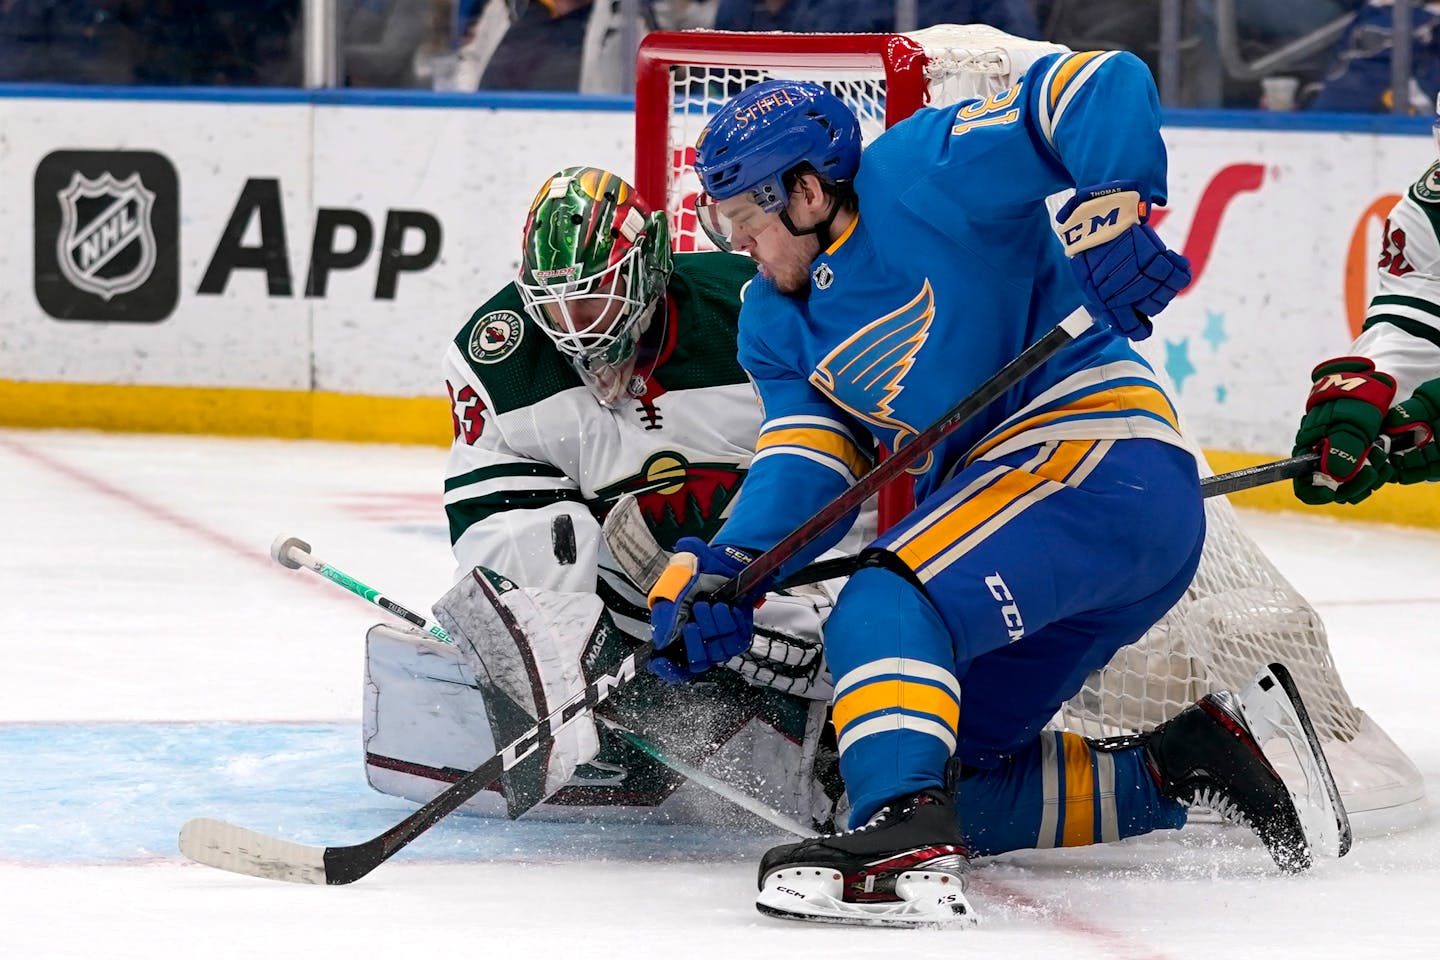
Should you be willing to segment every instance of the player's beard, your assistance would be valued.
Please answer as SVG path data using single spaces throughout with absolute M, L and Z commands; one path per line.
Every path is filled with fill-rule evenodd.
M 810 272 L 814 261 L 820 252 L 819 241 L 813 236 L 808 235 L 795 238 L 793 246 L 772 262 L 764 265 L 778 292 L 792 296 L 808 293 L 810 286 Z

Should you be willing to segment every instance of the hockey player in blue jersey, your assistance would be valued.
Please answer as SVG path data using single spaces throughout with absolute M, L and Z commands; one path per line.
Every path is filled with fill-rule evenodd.
M 748 648 L 753 599 L 727 606 L 708 595 L 861 475 L 877 441 L 904 456 L 904 445 L 1055 324 L 1085 308 L 1096 324 L 915 465 L 917 509 L 870 546 L 825 627 L 826 653 L 835 683 L 832 717 L 853 830 L 772 849 L 761 861 L 759 908 L 777 916 L 873 923 L 969 920 L 961 876 L 969 854 L 1097 842 L 1184 824 L 1185 806 L 1198 798 L 1253 827 L 1283 870 L 1305 869 L 1311 855 L 1296 804 L 1262 754 L 1235 698 L 1213 694 L 1146 737 L 1103 743 L 1041 729 L 1088 675 L 1157 621 L 1185 591 L 1202 551 L 1204 517 L 1195 461 L 1181 440 L 1171 402 L 1130 345 L 1189 280 L 1188 264 L 1145 225 L 1150 203 L 1164 203 L 1166 166 L 1153 80 L 1136 57 L 1113 52 L 1047 55 L 1016 85 L 985 100 L 917 112 L 861 151 L 856 117 L 820 84 L 779 80 L 755 85 L 725 105 L 701 134 L 695 165 L 706 193 L 696 211 L 718 244 L 754 258 L 761 276 L 747 288 L 740 321 L 740 358 L 758 390 L 765 416 L 748 480 L 714 541 L 685 540 L 650 595 L 657 672 L 679 681 Z M 841 536 L 842 523 L 781 568 L 781 576 L 814 558 Z M 1074 190 L 1052 217 L 1046 198 Z

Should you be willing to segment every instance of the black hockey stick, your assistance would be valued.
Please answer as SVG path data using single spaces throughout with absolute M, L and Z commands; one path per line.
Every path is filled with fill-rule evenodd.
M 1051 358 L 1062 348 L 1092 327 L 1093 319 L 1080 307 L 1009 362 L 915 438 L 868 471 L 854 484 L 747 566 L 716 593 L 718 600 L 732 603 L 749 592 L 815 539 L 933 449 L 957 428 L 969 420 Z
M 557 731 L 609 698 L 615 690 L 629 682 L 654 652 L 647 644 L 627 656 L 612 674 L 602 675 L 527 732 L 389 830 L 361 844 L 323 848 L 279 839 L 222 821 L 206 818 L 192 819 L 182 827 L 179 840 L 181 852 L 194 861 L 232 872 L 290 882 L 335 885 L 350 883 L 362 878 L 459 806 L 498 780 L 504 772 L 553 740 Z M 760 557 L 726 587 L 736 597 L 770 573 L 921 456 L 1094 324 L 1084 309 L 1077 309 L 895 454 L 869 471 L 854 485 Z
M 1320 463 L 1320 455 L 1316 451 L 1283 459 L 1243 468 L 1201 479 L 1202 498 L 1227 495 L 1276 482 L 1293 479 L 1315 471 Z M 810 564 L 785 578 L 775 586 L 778 590 L 850 575 L 858 569 L 860 561 L 858 554 L 828 559 Z M 1413 435 L 1403 435 L 1392 438 L 1382 437 L 1381 450 L 1393 453 L 1403 452 L 1414 445 Z
M 181 829 L 179 843 L 181 852 L 193 861 L 232 872 L 287 882 L 336 885 L 348 884 L 365 876 L 444 817 L 501 778 L 502 774 L 530 755 L 550 744 L 559 730 L 608 699 L 615 691 L 634 678 L 638 670 L 652 655 L 652 648 L 646 644 L 622 660 L 613 673 L 602 675 L 498 753 L 390 829 L 368 841 L 348 846 L 319 847 L 279 839 L 222 821 L 205 818 L 191 819 Z

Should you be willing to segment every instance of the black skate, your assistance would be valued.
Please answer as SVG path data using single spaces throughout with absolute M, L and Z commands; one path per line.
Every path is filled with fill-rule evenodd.
M 1348 819 L 1328 765 L 1293 681 L 1284 667 L 1274 663 L 1238 696 L 1225 691 L 1209 694 L 1159 727 L 1145 740 L 1145 758 L 1164 795 L 1183 804 L 1206 807 L 1227 820 L 1249 828 L 1262 840 L 1278 867 L 1295 874 L 1309 869 L 1316 848 L 1343 856 L 1351 845 Z M 1262 751 L 1260 744 L 1274 735 L 1284 735 L 1295 751 L 1308 785 L 1304 796 L 1298 797 L 1290 790 Z
M 956 824 L 951 798 L 941 789 L 929 789 L 884 807 L 866 826 L 776 847 L 765 853 L 760 865 L 757 910 L 770 916 L 823 922 L 902 926 L 925 926 L 976 923 L 976 916 L 964 893 L 963 875 L 969 862 L 965 844 Z

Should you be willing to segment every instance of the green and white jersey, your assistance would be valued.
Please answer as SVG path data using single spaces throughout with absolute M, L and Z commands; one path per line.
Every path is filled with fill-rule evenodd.
M 1363 332 L 1352 345 L 1352 353 L 1372 359 L 1377 369 L 1397 378 L 1397 401 L 1408 400 L 1417 386 L 1440 375 L 1440 161 L 1436 162 L 1413 184 L 1391 212 L 1385 225 L 1384 242 L 1378 265 L 1379 291 L 1369 304 Z
M 742 288 L 755 275 L 752 261 L 728 253 L 677 255 L 665 302 L 652 323 L 666 326 L 662 350 L 642 396 L 609 410 L 598 402 L 549 339 L 527 316 L 516 288 L 509 285 L 476 310 L 447 349 L 444 365 L 454 427 L 444 498 L 454 556 L 462 573 L 479 564 L 501 572 L 524 586 L 566 592 L 596 592 L 598 567 L 612 565 L 601 543 L 600 524 L 613 503 L 626 492 L 635 494 L 659 541 L 668 548 L 682 534 L 708 538 L 721 526 L 751 460 L 762 416 L 754 392 L 736 358 L 736 327 Z M 599 588 L 608 607 L 618 602 L 602 584 Z M 629 602 L 644 601 L 629 590 Z

